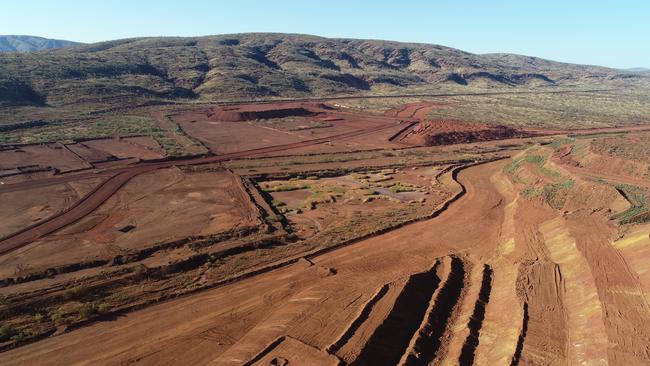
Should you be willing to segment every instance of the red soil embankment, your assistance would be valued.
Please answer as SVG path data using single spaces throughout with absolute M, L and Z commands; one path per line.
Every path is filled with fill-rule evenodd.
M 553 157 L 559 161 L 562 165 L 566 165 L 576 167 L 580 167 L 580 163 L 571 156 L 573 150 L 572 146 L 567 145 L 560 148 L 553 153 Z
M 453 144 L 466 143 L 470 143 L 480 141 L 484 141 L 524 137 L 530 137 L 530 134 L 515 128 L 504 126 L 494 126 L 483 124 L 472 124 L 454 121 L 428 120 L 419 124 L 401 139 L 401 141 L 411 144 L 429 146 Z
M 442 107 L 444 105 L 431 102 L 419 102 L 406 104 L 398 107 L 389 109 L 384 112 L 385 116 L 417 119 L 421 122 L 415 126 L 408 128 L 395 135 L 390 139 L 411 145 L 429 146 L 455 144 L 523 137 L 529 137 L 534 134 L 522 130 L 504 126 L 496 126 L 456 121 L 434 120 L 426 120 L 426 115 L 430 110 Z

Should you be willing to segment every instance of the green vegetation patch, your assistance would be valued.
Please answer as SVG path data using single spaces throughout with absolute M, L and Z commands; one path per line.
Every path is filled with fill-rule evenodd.
M 101 138 L 139 136 L 149 136 L 155 139 L 168 156 L 181 156 L 186 154 L 185 149 L 171 136 L 159 126 L 157 121 L 148 116 L 140 115 L 107 116 L 99 119 L 70 123 L 54 123 L 41 128 L 22 129 L 0 134 L 0 145 L 17 144 L 40 144 L 57 142 L 66 143 L 71 143 L 78 140 Z M 183 134 L 181 130 L 175 130 L 174 134 Z
M 628 88 L 620 90 L 597 92 L 543 93 L 531 94 L 514 94 L 457 96 L 446 98 L 445 102 L 453 104 L 455 108 L 439 108 L 430 110 L 427 114 L 428 118 L 435 119 L 472 121 L 497 125 L 521 126 L 566 129 L 606 127 L 612 127 L 622 122 L 630 125 L 650 123 L 650 103 L 647 103 L 649 94 L 647 88 Z
M 293 183 L 273 185 L 267 183 L 260 186 L 265 192 L 282 192 L 299 190 L 304 189 L 309 189 L 312 187 L 307 184 Z
M 504 167 L 504 171 L 509 174 L 513 174 L 520 168 L 524 161 L 524 160 L 525 159 L 521 158 L 520 159 L 516 159 L 509 163 Z
M 576 140 L 575 138 L 571 137 L 560 137 L 562 138 L 557 138 L 552 141 L 548 146 L 554 149 L 556 149 L 561 146 L 566 145 L 572 145 Z
M 566 197 L 569 189 L 573 187 L 575 183 L 574 179 L 569 179 L 562 182 L 553 184 L 549 184 L 545 186 L 542 191 L 542 195 L 547 203 L 552 207 L 556 209 L 559 209 L 563 207 L 566 200 Z
M 521 191 L 523 197 L 530 198 L 541 197 L 545 191 L 541 188 L 526 188 Z
M 397 183 L 389 188 L 391 192 L 395 193 L 406 192 L 412 192 L 416 190 L 414 187 L 401 184 L 402 183 Z
M 602 138 L 594 139 L 590 142 L 590 149 L 599 154 L 620 157 L 642 163 L 650 163 L 650 149 L 648 146 L 647 142 L 650 138 L 650 133 L 637 133 L 610 135 Z
M 610 219 L 617 220 L 621 225 L 633 223 L 638 223 L 650 221 L 650 209 L 648 206 L 648 201 L 647 192 L 642 188 L 637 186 L 626 184 L 621 184 L 616 186 L 616 189 L 630 202 L 631 206 L 627 210 L 610 216 Z
M 557 178 L 561 176 L 559 173 L 545 166 L 549 156 L 539 155 L 527 155 L 527 156 L 517 159 L 511 162 L 504 167 L 505 172 L 510 175 L 515 175 L 517 171 L 524 163 L 528 163 L 532 165 L 537 166 L 540 172 L 548 177 Z
M 68 143 L 80 139 L 101 138 L 123 136 L 143 135 L 154 136 L 163 132 L 154 119 L 145 116 L 128 115 L 124 116 L 112 116 L 96 120 L 88 121 L 81 123 L 69 124 L 35 130 L 22 130 L 10 133 L 0 135 L 0 143 L 6 144 L 15 143 L 39 143 L 62 142 Z
M 0 342 L 4 342 L 10 340 L 18 334 L 17 330 L 15 328 L 12 324 L 3 324 L 1 325 L 0 326 Z

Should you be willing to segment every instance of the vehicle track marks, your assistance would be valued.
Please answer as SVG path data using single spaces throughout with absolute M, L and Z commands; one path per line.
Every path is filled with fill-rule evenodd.
M 386 284 L 380 288 L 370 300 L 366 303 L 357 317 L 336 341 L 326 348 L 327 352 L 334 354 L 345 344 L 349 341 L 358 329 L 368 318 L 374 307 L 387 293 L 390 285 Z

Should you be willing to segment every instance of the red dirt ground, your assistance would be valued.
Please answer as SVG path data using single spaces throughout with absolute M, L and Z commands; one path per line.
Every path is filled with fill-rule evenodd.
M 115 139 L 104 139 L 90 140 L 67 146 L 72 150 L 76 152 L 72 146 L 78 145 L 82 148 L 78 150 L 84 154 L 90 153 L 90 156 L 80 155 L 88 161 L 96 161 L 110 160 L 112 157 L 120 159 L 128 158 L 151 159 L 158 159 L 164 157 L 164 150 L 160 147 L 156 141 L 149 137 L 134 137 Z
M 159 242 L 171 241 L 193 236 L 211 235 L 239 227 L 258 225 L 257 214 L 248 203 L 248 196 L 241 191 L 237 183 L 238 177 L 226 171 L 190 173 L 180 171 L 176 168 L 167 168 L 140 175 L 128 182 L 123 188 L 95 210 L 54 234 L 38 240 L 10 254 L 0 257 L 0 279 L 22 274 L 15 273 L 14 268 L 35 271 L 91 259 L 110 258 L 123 252 L 141 249 Z M 120 232 L 121 228 L 132 226 L 128 232 Z M 167 227 L 174 227 L 174 231 L 167 231 Z
M 420 122 L 394 136 L 393 140 L 407 145 L 430 146 L 466 143 L 481 141 L 497 140 L 532 136 L 532 134 L 514 128 L 503 126 L 496 126 L 484 124 L 455 121 L 432 120 L 426 119 L 426 115 L 430 110 L 443 107 L 444 105 L 431 102 L 421 102 L 417 103 L 413 103 L 390 109 L 384 112 L 385 115 L 390 116 L 406 118 L 414 118 Z
M 38 188 L 0 194 L 0 222 L 2 222 L 0 229 L 0 236 L 6 235 L 56 214 L 66 209 L 73 204 L 90 191 L 99 183 L 99 179 L 95 178 L 83 179 L 54 186 Z
M 401 118 L 365 114 L 336 109 L 321 103 L 268 103 L 262 104 L 222 107 L 205 111 L 179 113 L 171 116 L 173 120 L 181 126 L 186 133 L 202 143 L 215 153 L 221 154 L 283 144 L 287 144 L 319 138 L 333 137 L 345 133 L 351 133 L 344 143 L 338 143 L 333 139 L 324 144 L 291 152 L 296 154 L 305 153 L 330 152 L 399 147 L 383 138 L 385 134 L 392 135 L 404 127 Z M 310 119 L 326 123 L 326 127 L 308 128 L 297 130 L 280 129 L 283 117 Z M 371 129 L 383 130 L 375 137 L 368 137 L 365 132 L 363 138 L 356 138 L 354 132 Z M 279 121 L 271 126 L 258 119 Z M 293 120 L 287 123 L 295 124 Z
M 51 168 L 63 172 L 91 168 L 88 163 L 70 151 L 63 145 L 56 143 L 57 144 L 37 145 L 28 145 L 0 151 L 0 175 L 4 171 L 11 171 L 23 167 L 28 167 L 37 166 L 43 168 Z
M 322 350 L 337 340 L 377 290 L 386 284 L 392 288 L 381 300 L 384 313 L 395 313 L 395 305 L 391 305 L 400 294 L 406 299 L 410 298 L 412 290 L 403 290 L 409 275 L 428 270 L 438 257 L 446 255 L 453 248 L 479 248 L 480 252 L 487 254 L 492 248 L 484 244 L 491 238 L 496 239 L 499 225 L 486 225 L 461 233 L 444 229 L 448 227 L 468 227 L 466 222 L 474 222 L 487 213 L 496 223 L 502 217 L 498 194 L 492 190 L 483 190 L 483 184 L 489 184 L 488 175 L 475 181 L 474 175 L 499 169 L 503 162 L 469 172 L 463 179 L 468 185 L 468 197 L 434 224 L 428 221 L 415 224 L 383 236 L 361 242 L 357 245 L 313 259 L 314 265 L 304 262 L 211 292 L 157 306 L 124 317 L 115 322 L 103 323 L 2 354 L 0 360 L 7 364 L 38 362 L 39 357 L 52 357 L 52 352 L 56 353 L 60 362 L 69 363 L 92 359 L 96 362 L 120 362 L 136 357 L 142 362 L 151 364 L 176 362 L 233 365 L 240 365 L 251 359 L 284 333 L 301 342 L 272 348 L 270 352 L 281 352 L 270 358 L 281 356 L 309 364 L 330 358 Z M 354 335 L 341 351 L 340 357 L 355 359 L 367 345 L 368 336 Z M 371 334 L 386 315 L 372 313 L 362 328 Z M 152 340 L 147 346 L 138 344 L 140 351 L 135 351 L 132 337 Z M 301 343 L 317 346 L 315 350 L 307 352 Z M 474 215 L 458 214 L 472 207 Z M 418 324 L 423 319 L 416 316 L 409 325 Z M 144 334 L 156 334 L 156 341 Z M 192 313 L 181 310 L 192 307 Z M 327 268 L 335 268 L 333 275 Z
M 266 180 L 275 183 L 319 181 L 308 188 L 271 194 L 267 202 L 255 187 L 268 176 L 242 177 L 218 165 L 237 159 L 271 175 L 284 172 L 273 162 L 285 158 L 282 168 L 301 164 L 297 154 L 458 143 L 554 134 L 550 131 L 517 130 L 499 126 L 423 120 L 424 109 L 437 106 L 422 102 L 374 115 L 333 108 L 317 103 L 284 103 L 232 106 L 200 111 L 180 111 L 171 118 L 189 135 L 209 147 L 216 155 L 107 167 L 0 186 L 0 196 L 48 190 L 92 178 L 100 182 L 93 188 L 77 186 L 78 201 L 59 204 L 58 212 L 26 227 L 34 213 L 19 218 L 21 228 L 0 239 L 0 278 L 74 261 L 136 256 L 138 250 L 158 242 L 220 233 L 248 225 L 261 227 L 260 236 L 276 235 L 271 241 L 255 240 L 243 251 L 244 233 L 233 233 L 230 256 L 214 256 L 198 247 L 165 247 L 131 268 L 120 262 L 69 272 L 53 272 L 32 282 L 3 282 L 3 302 L 0 309 L 13 323 L 56 324 L 67 305 L 80 306 L 107 301 L 109 290 L 159 303 L 112 318 L 117 312 L 102 313 L 104 318 L 76 329 L 60 326 L 53 336 L 0 353 L 0 364 L 74 364 L 351 365 L 409 364 L 472 365 L 602 364 L 639 365 L 650 364 L 650 309 L 647 298 L 650 286 L 647 262 L 638 258 L 649 250 L 648 225 L 619 226 L 609 215 L 630 208 L 616 189 L 607 183 L 589 179 L 569 159 L 571 151 L 560 150 L 551 159 L 549 146 L 519 144 L 517 152 L 496 142 L 485 145 L 485 157 L 499 157 L 473 164 L 479 153 L 465 144 L 453 151 L 458 160 L 427 169 L 404 164 L 421 162 L 420 148 L 411 155 L 383 155 L 387 162 L 403 164 L 400 169 L 363 170 L 368 177 L 296 174 Z M 364 216 L 380 212 L 396 223 L 411 204 L 426 209 L 426 215 L 405 224 L 332 245 L 294 249 L 308 242 L 295 233 L 281 240 L 278 233 L 287 233 L 277 200 L 289 205 L 303 204 L 308 194 L 319 202 L 310 211 L 287 214 L 300 234 L 330 229 L 340 239 L 364 229 Z M 101 149 L 128 155 L 157 148 L 142 141 L 137 148 L 96 145 L 84 151 L 90 160 Z M 283 119 L 312 118 L 332 126 L 294 130 L 281 127 Z M 342 155 L 329 155 L 313 166 L 337 168 L 354 167 Z M 93 298 L 72 298 L 79 283 L 93 283 Z M 390 180 L 418 187 L 411 193 L 390 192 Z M 388 196 L 364 212 L 365 196 Z M 378 190 L 352 197 L 352 190 Z M 284 158 L 253 159 L 274 154 L 288 155 Z M 113 278 L 105 269 L 125 270 Z M 448 154 L 448 146 L 428 149 Z M 345 219 L 346 229 L 330 223 Z M 20 198 L 5 201 L 19 208 Z M 255 264 L 238 271 L 247 259 Z M 80 311 L 75 326 L 85 322 Z M 204 262 L 172 262 L 189 258 Z M 149 265 L 168 270 L 149 271 Z M 572 131 L 587 135 L 595 130 Z M 39 199 L 25 203 L 37 207 Z M 188 295 L 196 287 L 205 291 Z M 168 288 L 184 289 L 166 294 Z M 628 131 L 617 128 L 600 132 Z

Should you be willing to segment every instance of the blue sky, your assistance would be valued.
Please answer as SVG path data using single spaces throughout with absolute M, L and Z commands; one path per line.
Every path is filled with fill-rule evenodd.
M 247 32 L 280 32 L 312 34 L 330 37 L 367 38 L 440 44 L 476 53 L 508 52 L 542 57 L 560 61 L 618 67 L 650 67 L 650 1 L 641 0 L 597 1 L 573 0 L 521 1 L 418 1 L 400 0 L 386 1 L 346 0 L 313 1 L 307 0 L 212 0 L 112 0 L 66 0 L 48 1 L 26 0 L 3 0 L 0 16 L 0 34 L 25 34 L 87 42 L 142 36 L 189 36 Z

